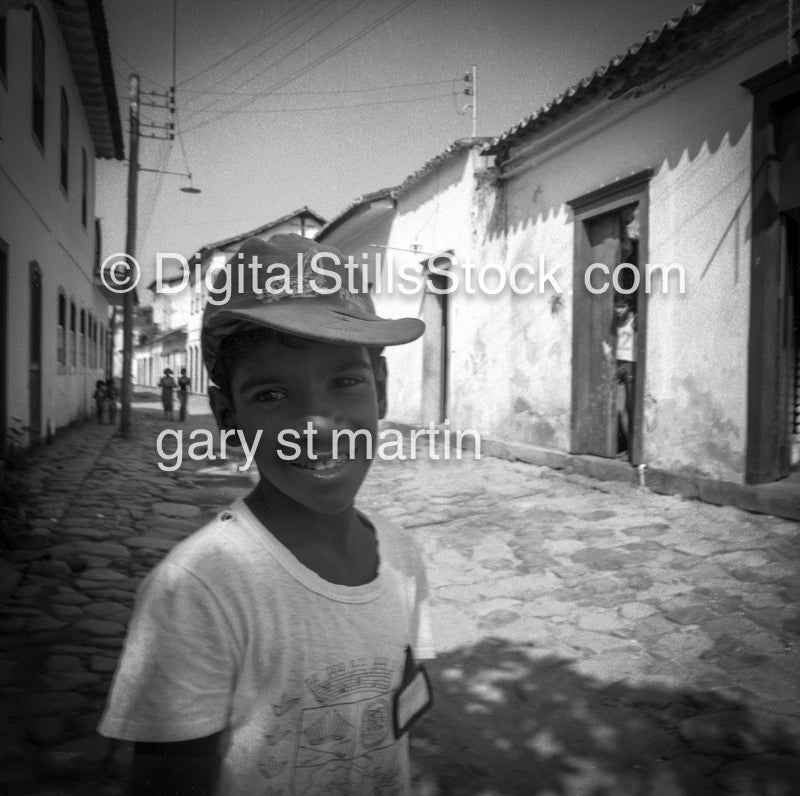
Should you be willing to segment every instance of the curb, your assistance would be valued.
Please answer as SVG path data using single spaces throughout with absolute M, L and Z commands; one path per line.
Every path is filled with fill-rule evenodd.
M 529 444 L 509 442 L 481 436 L 481 454 L 546 467 L 569 474 L 585 476 L 599 480 L 621 482 L 645 487 L 655 493 L 673 495 L 721 506 L 729 505 L 753 513 L 766 514 L 800 522 L 800 488 L 784 481 L 771 484 L 749 485 L 695 475 L 688 475 L 649 467 L 640 475 L 636 468 L 627 462 L 582 454 L 571 454 Z M 380 428 L 393 428 L 405 434 L 412 430 L 426 428 L 420 425 L 383 420 Z

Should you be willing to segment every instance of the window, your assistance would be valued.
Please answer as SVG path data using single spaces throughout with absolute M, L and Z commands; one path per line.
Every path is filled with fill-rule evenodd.
M 60 119 L 60 183 L 64 191 L 68 191 L 69 164 L 69 106 L 67 97 L 63 86 L 61 92 Z
M 7 74 L 7 15 L 0 15 L 0 81 L 6 86 Z
M 87 363 L 87 352 L 86 329 L 86 312 L 83 308 L 80 312 L 79 340 L 80 356 L 80 362 L 81 366 L 85 367 Z
M 59 292 L 58 301 L 57 345 L 57 363 L 62 366 L 66 366 L 66 299 L 63 292 Z
M 88 163 L 86 150 L 82 147 L 81 152 L 82 157 L 81 162 L 81 218 L 83 226 L 87 227 L 88 211 Z
M 40 17 L 37 10 L 33 7 L 32 15 L 32 131 L 39 144 L 44 148 L 45 110 L 45 41 Z
M 97 322 L 90 313 L 89 318 L 89 355 L 90 359 L 89 364 L 90 368 L 97 368 Z
M 77 362 L 76 333 L 76 307 L 74 301 L 70 303 L 70 318 L 69 339 L 70 361 L 71 365 L 76 366 Z

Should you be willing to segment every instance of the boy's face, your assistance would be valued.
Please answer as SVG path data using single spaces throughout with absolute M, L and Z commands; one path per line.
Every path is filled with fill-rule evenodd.
M 370 465 L 363 433 L 356 438 L 353 459 L 349 456 L 351 444 L 348 437 L 339 437 L 337 459 L 332 459 L 334 430 L 368 431 L 373 441 L 373 452 L 378 448 L 377 429 L 385 407 L 385 372 L 382 359 L 376 369 L 367 349 L 362 346 L 344 346 L 300 340 L 296 349 L 272 339 L 258 343 L 238 356 L 231 379 L 230 396 L 215 390 L 211 401 L 220 427 L 240 430 L 250 447 L 254 444 L 258 431 L 262 431 L 255 457 L 261 478 L 293 503 L 321 514 L 339 513 L 351 507 Z M 299 456 L 296 447 L 281 444 L 278 437 L 283 431 L 283 438 L 300 446 Z M 306 427 L 310 421 L 315 433 L 309 435 Z M 279 450 L 290 460 L 284 460 L 278 454 Z
M 632 305 L 626 302 L 616 302 L 614 305 L 615 314 L 618 319 L 622 319 L 626 317 L 631 309 L 632 309 Z

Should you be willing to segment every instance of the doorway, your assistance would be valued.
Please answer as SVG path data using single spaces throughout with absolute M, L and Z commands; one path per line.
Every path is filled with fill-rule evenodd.
M 422 406 L 424 423 L 442 423 L 447 419 L 448 401 L 449 357 L 449 293 L 445 292 L 450 286 L 449 280 L 441 274 L 429 272 L 428 265 L 435 263 L 443 271 L 452 261 L 445 257 L 438 261 L 433 259 L 424 263 L 426 274 L 425 292 L 423 302 L 423 318 L 426 328 L 423 345 L 423 363 Z
M 0 425 L 3 435 L 0 441 L 0 458 L 5 458 L 7 451 L 9 423 L 7 404 L 8 398 L 7 349 L 9 344 L 8 321 L 8 247 L 5 241 L 0 238 L 0 389 Z
M 42 277 L 41 271 L 37 263 L 33 262 L 30 267 L 30 314 L 29 339 L 30 343 L 29 364 L 29 432 L 31 444 L 41 441 L 42 429 Z
M 639 273 L 646 254 L 647 187 L 650 172 L 644 172 L 571 202 L 575 215 L 575 239 L 573 293 L 572 434 L 571 449 L 573 453 L 615 458 L 635 464 L 640 463 L 642 456 L 642 433 L 646 340 L 646 310 L 645 281 Z
M 752 167 L 752 230 L 750 314 L 748 361 L 747 445 L 745 464 L 745 481 L 752 484 L 767 483 L 784 478 L 800 468 L 800 248 L 800 64 L 780 64 L 742 83 L 754 94 Z
M 785 271 L 788 283 L 787 290 L 792 313 L 787 313 L 788 328 L 786 330 L 791 349 L 785 354 L 790 372 L 787 382 L 788 392 L 788 443 L 789 470 L 800 471 L 800 208 L 796 208 L 792 212 L 784 214 L 783 223 L 786 256 L 785 261 Z

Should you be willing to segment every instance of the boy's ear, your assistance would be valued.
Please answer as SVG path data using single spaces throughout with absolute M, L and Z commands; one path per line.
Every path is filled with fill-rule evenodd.
M 232 430 L 236 430 L 237 426 L 235 410 L 228 395 L 217 387 L 213 385 L 209 387 L 209 399 L 211 408 L 219 428 L 221 431 Z M 238 445 L 238 435 L 234 435 L 228 438 L 227 444 L 231 446 Z
M 377 358 L 374 372 L 378 401 L 379 419 L 383 419 L 386 415 L 387 409 L 387 389 L 388 367 L 384 355 Z

